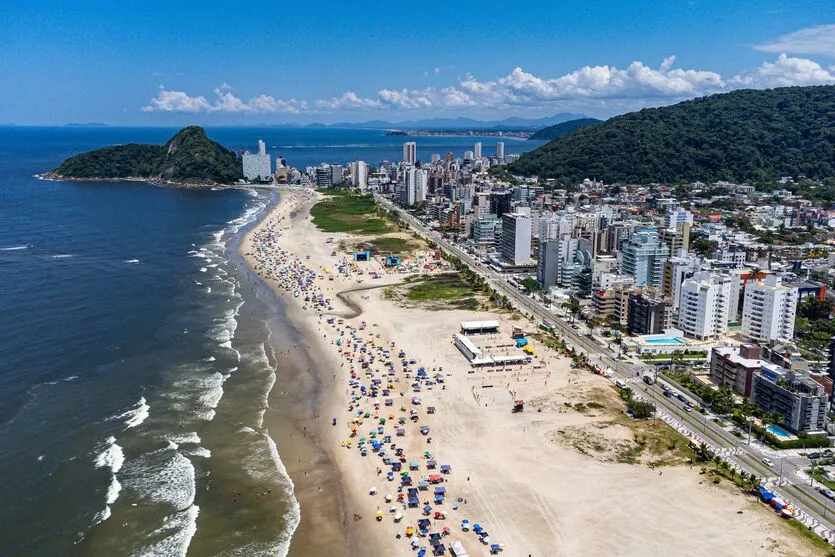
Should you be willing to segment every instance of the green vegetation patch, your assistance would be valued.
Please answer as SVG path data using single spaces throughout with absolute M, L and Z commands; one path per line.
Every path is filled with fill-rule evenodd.
M 206 183 L 231 184 L 242 177 L 241 162 L 234 152 L 209 139 L 202 127 L 192 126 L 181 129 L 165 145 L 129 144 L 108 147 L 76 155 L 64 161 L 54 172 L 67 178 L 89 179 L 116 179 L 132 177 L 164 180 L 182 183 Z
M 816 547 L 826 552 L 826 555 L 831 556 L 835 555 L 835 553 L 829 543 L 820 537 L 814 532 L 810 530 L 801 522 L 794 518 L 790 518 L 786 522 L 798 532 L 803 537 Z
M 463 281 L 456 273 L 445 273 L 445 274 L 409 277 L 414 280 L 407 281 L 412 285 L 408 288 L 407 299 L 415 301 L 455 301 L 472 297 L 476 294 L 472 286 Z
M 383 234 L 393 231 L 388 222 L 381 217 L 371 195 L 354 194 L 343 190 L 334 189 L 327 192 L 329 197 L 315 204 L 311 209 L 314 224 L 321 230 L 328 232 L 346 232 L 360 234 Z
M 388 253 L 397 254 L 410 252 L 418 247 L 417 244 L 406 239 L 395 237 L 380 237 L 363 243 L 363 245 L 367 245 L 374 253 Z
M 796 176 L 803 174 L 812 179 L 824 179 L 835 175 L 831 115 L 835 109 L 835 86 L 789 87 L 766 90 L 742 90 L 700 98 L 661 108 L 650 108 L 622 115 L 565 135 L 525 155 L 506 167 L 510 173 L 556 179 L 560 185 L 574 186 L 585 178 L 595 177 L 605 183 L 640 183 L 661 182 L 686 183 L 697 179 L 707 182 L 726 180 L 737 182 L 749 180 L 769 180 L 784 175 Z

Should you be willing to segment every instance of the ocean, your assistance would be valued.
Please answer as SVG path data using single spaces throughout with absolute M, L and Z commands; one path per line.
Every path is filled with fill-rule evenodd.
M 66 183 L 38 180 L 32 175 L 53 168 L 71 154 L 107 145 L 131 142 L 163 143 L 178 130 L 159 128 L 50 128 L 0 127 L 0 296 L 3 324 L 0 334 L 0 555 L 286 555 L 300 510 L 282 459 L 288 459 L 263 425 L 272 390 L 281 389 L 282 347 L 297 346 L 296 332 L 283 316 L 282 302 L 244 269 L 235 249 L 243 233 L 278 199 L 275 192 L 260 190 L 200 190 L 157 187 L 139 183 Z M 418 159 L 450 151 L 461 157 L 476 137 L 387 137 L 377 130 L 242 128 L 207 128 L 208 135 L 231 149 L 252 149 L 262 137 L 271 153 L 300 168 L 324 162 L 400 160 L 403 140 L 417 140 Z M 506 140 L 506 153 L 527 151 L 541 143 Z M 498 137 L 480 138 L 485 154 L 493 154 Z

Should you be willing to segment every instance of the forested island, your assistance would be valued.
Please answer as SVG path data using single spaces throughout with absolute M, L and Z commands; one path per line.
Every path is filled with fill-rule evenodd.
M 240 160 L 234 152 L 209 139 L 203 127 L 191 126 L 182 129 L 163 145 L 143 144 L 128 144 L 106 147 L 72 156 L 66 160 L 57 168 L 43 176 L 47 178 L 81 180 L 145 179 L 162 183 L 182 185 L 213 185 L 232 184 L 243 177 Z

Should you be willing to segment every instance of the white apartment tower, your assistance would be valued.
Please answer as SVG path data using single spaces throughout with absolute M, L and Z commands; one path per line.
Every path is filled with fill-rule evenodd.
M 263 140 L 258 139 L 258 143 L 259 149 L 257 154 L 244 153 L 242 156 L 242 171 L 246 180 L 265 180 L 272 174 L 271 165 L 271 160 L 270 155 L 266 153 L 266 146 Z
M 475 142 L 474 147 L 473 154 L 474 152 L 474 159 L 477 160 L 482 158 L 482 142 Z
M 797 289 L 783 285 L 780 277 L 769 275 L 760 282 L 751 280 L 746 285 L 744 295 L 742 323 L 742 336 L 746 339 L 759 342 L 781 339 L 786 340 L 793 339 L 796 310 L 798 299 Z
M 514 265 L 518 265 L 529 264 L 531 259 L 531 220 L 530 216 L 519 213 L 505 213 L 502 217 L 502 239 L 501 253 L 504 259 Z
M 403 145 L 403 161 L 409 164 L 415 165 L 416 161 L 416 142 L 405 142 Z
M 504 142 L 497 142 L 496 147 L 496 156 L 498 160 L 499 158 L 499 162 L 503 161 L 505 155 L 504 150 L 505 146 Z
M 352 164 L 352 168 L 351 172 L 352 176 L 352 185 L 360 189 L 366 189 L 368 184 L 368 165 L 363 161 L 354 161 Z
M 682 281 L 679 309 L 678 327 L 688 336 L 701 340 L 722 337 L 727 331 L 731 284 L 729 277 L 721 276 L 708 272 L 703 271 L 695 273 L 693 277 Z

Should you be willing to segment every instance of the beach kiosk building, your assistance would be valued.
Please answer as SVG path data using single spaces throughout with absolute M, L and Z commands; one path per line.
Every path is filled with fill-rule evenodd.
M 461 334 L 467 335 L 490 334 L 495 334 L 499 332 L 499 325 L 498 321 L 467 321 L 465 322 L 461 322 Z

